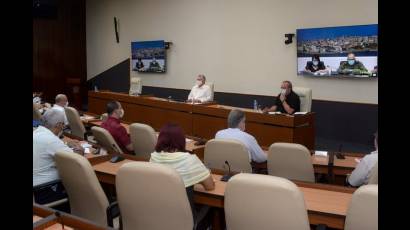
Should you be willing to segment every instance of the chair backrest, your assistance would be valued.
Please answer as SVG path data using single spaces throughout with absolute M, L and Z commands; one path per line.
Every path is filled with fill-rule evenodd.
M 228 181 L 225 192 L 225 216 L 227 229 L 244 230 L 252 229 L 271 230 L 293 229 L 306 230 L 310 229 L 304 198 L 302 193 L 294 183 L 286 179 L 267 175 L 241 173 L 234 176 Z
M 102 122 L 106 121 L 108 118 L 108 114 L 107 113 L 103 113 L 103 115 L 102 113 L 100 118 Z
M 85 128 L 81 120 L 80 116 L 78 112 L 75 108 L 71 107 L 65 107 L 65 113 L 71 130 L 71 134 L 76 136 L 78 137 L 85 138 L 86 129 Z
M 157 143 L 157 137 L 154 129 L 150 126 L 145 124 L 138 123 L 134 123 L 129 126 L 130 138 L 134 148 L 134 151 L 135 155 L 145 157 L 143 158 L 149 159 L 152 152 L 153 153 L 154 152 L 156 143 Z
M 41 114 L 37 108 L 38 107 L 34 104 L 36 103 L 33 103 L 33 120 L 41 120 L 42 117 Z
M 107 219 L 106 210 L 109 204 L 106 196 L 101 186 L 89 161 L 84 157 L 76 153 L 58 152 L 55 155 L 55 161 L 60 177 L 67 192 L 69 199 L 71 214 L 87 219 L 103 226 L 107 226 Z
M 211 91 L 211 101 L 215 100 L 214 99 L 214 83 L 212 82 L 207 82 L 206 85 L 208 85 L 210 87 Z
M 108 152 L 113 153 L 123 153 L 122 149 L 121 149 L 112 136 L 106 129 L 97 126 L 93 126 L 91 129 L 92 132 L 95 140 L 96 140 L 98 144 L 107 150 Z
M 294 86 L 293 91 L 299 96 L 300 100 L 300 111 L 303 112 L 311 112 L 312 98 L 312 89 L 309 88 L 295 87 Z
M 371 171 L 370 177 L 368 183 L 369 184 L 378 184 L 378 162 L 376 162 L 376 163 L 373 167 Z
M 345 230 L 378 230 L 378 185 L 363 185 L 354 192 L 346 215 L 345 226 Z
M 141 94 L 142 92 L 142 82 L 141 78 L 135 77 L 131 77 L 130 80 L 130 85 L 129 94 L 133 95 L 137 94 Z
M 248 150 L 244 144 L 237 140 L 225 139 L 212 139 L 206 143 L 204 153 L 204 162 L 207 167 L 214 169 L 227 170 L 227 166 L 224 165 L 226 160 L 229 164 L 232 172 L 244 172 L 251 173 L 252 169 L 250 163 L 250 155 Z
M 116 177 L 116 188 L 118 201 L 122 218 L 123 230 L 136 229 L 143 229 L 158 230 L 167 229 L 192 230 L 194 225 L 192 213 L 183 181 L 177 172 L 172 168 L 164 165 L 146 162 L 131 162 L 123 165 L 119 170 Z
M 304 146 L 299 144 L 289 143 L 275 143 L 270 146 L 268 154 L 267 161 L 268 174 L 271 175 L 286 178 L 290 180 L 296 180 L 310 182 L 315 182 L 314 170 L 309 150 Z

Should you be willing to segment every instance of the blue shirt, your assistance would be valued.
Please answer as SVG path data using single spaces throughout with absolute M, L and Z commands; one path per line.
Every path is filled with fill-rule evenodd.
M 215 138 L 216 139 L 232 139 L 237 140 L 243 143 L 247 148 L 249 152 L 251 159 L 256 162 L 259 163 L 267 161 L 267 156 L 258 144 L 255 138 L 251 135 L 247 133 L 242 131 L 238 128 L 229 128 L 227 129 L 221 130 L 216 133 Z

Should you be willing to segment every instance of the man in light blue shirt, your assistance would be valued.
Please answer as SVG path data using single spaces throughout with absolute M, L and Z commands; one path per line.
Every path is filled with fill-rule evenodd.
M 237 140 L 243 143 L 247 148 L 250 154 L 251 160 L 255 162 L 259 163 L 267 161 L 267 155 L 261 148 L 258 144 L 255 138 L 251 135 L 245 132 L 245 114 L 242 110 L 234 109 L 229 113 L 228 120 L 228 129 L 221 130 L 216 133 L 215 139 L 232 139 Z

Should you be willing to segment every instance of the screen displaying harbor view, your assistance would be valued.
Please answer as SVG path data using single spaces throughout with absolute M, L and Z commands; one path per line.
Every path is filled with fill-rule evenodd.
M 297 69 L 298 75 L 337 77 L 341 76 L 360 77 L 365 78 L 378 76 L 377 66 L 378 52 L 378 24 L 370 25 L 348 26 L 320 28 L 297 29 Z
M 132 70 L 140 72 L 147 72 L 162 73 L 166 71 L 165 54 L 165 40 L 159 40 L 157 41 L 145 41 L 133 42 L 131 43 L 132 63 Z

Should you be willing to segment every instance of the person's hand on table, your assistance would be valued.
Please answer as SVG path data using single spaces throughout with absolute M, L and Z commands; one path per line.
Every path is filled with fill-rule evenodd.
M 72 139 L 74 140 L 71 140 L 67 141 L 67 143 L 68 147 L 73 148 L 76 146 L 81 146 L 80 143 L 80 141 L 76 140 Z
M 269 110 L 269 109 L 270 108 L 266 107 L 262 110 L 262 114 L 263 113 L 267 114 Z

